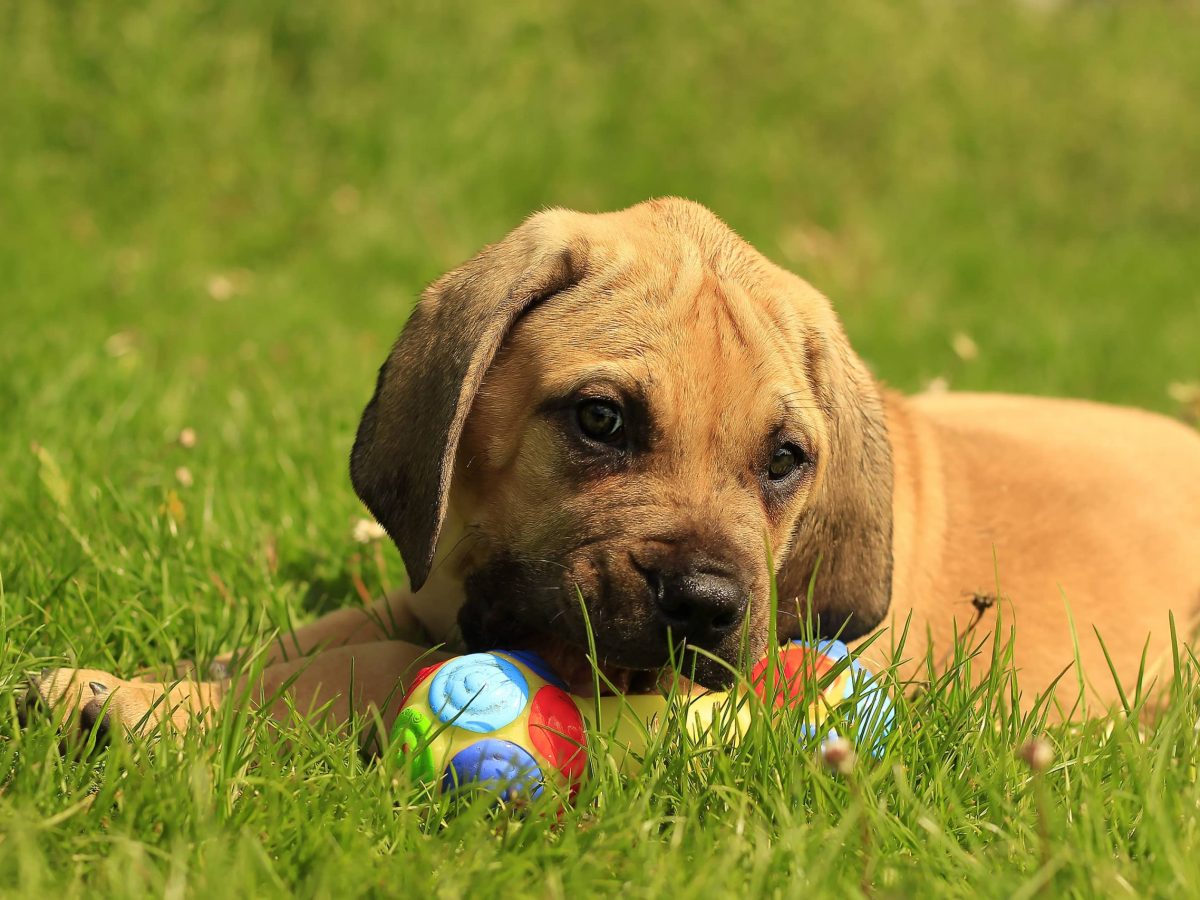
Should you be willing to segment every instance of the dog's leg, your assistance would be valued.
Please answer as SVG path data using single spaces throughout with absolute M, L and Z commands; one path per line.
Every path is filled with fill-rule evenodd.
M 161 727 L 175 733 L 212 724 L 227 698 L 232 703 L 248 702 L 282 721 L 294 710 L 329 728 L 342 728 L 354 714 L 368 715 L 377 709 L 387 723 L 396 715 L 404 686 L 419 667 L 446 659 L 449 655 L 401 641 L 378 641 L 333 649 L 305 658 L 268 666 L 250 682 L 246 675 L 210 682 L 187 679 L 172 683 L 121 680 L 103 671 L 80 669 L 49 670 L 30 681 L 21 711 L 25 722 L 38 712 L 50 714 L 63 731 L 81 730 L 103 736 L 115 731 L 137 734 L 155 733 Z
M 313 657 L 276 664 L 266 669 L 260 681 L 249 688 L 252 702 L 268 709 L 273 717 L 283 722 L 294 710 L 309 720 L 321 722 L 330 727 L 341 728 L 355 715 L 367 715 L 377 710 L 388 723 L 398 712 L 405 688 L 419 669 L 450 658 L 452 654 L 432 650 L 402 641 L 377 641 L 330 649 Z M 245 690 L 246 686 L 233 681 L 230 690 Z
M 342 608 L 329 613 L 319 619 L 296 630 L 282 633 L 266 646 L 239 648 L 214 657 L 206 672 L 199 672 L 193 660 L 187 659 L 146 669 L 130 680 L 137 682 L 166 682 L 184 679 L 196 680 L 206 676 L 214 682 L 232 677 L 245 661 L 262 657 L 264 664 L 270 665 L 310 655 L 317 651 L 330 648 L 391 640 L 407 640 L 417 643 L 430 643 L 421 626 L 408 607 L 409 591 L 396 591 L 367 606 Z
M 22 725 L 49 716 L 68 738 L 76 732 L 95 733 L 97 742 L 107 739 L 115 726 L 134 734 L 151 733 L 166 721 L 172 731 L 181 733 L 197 722 L 208 725 L 221 702 L 227 685 L 221 682 L 200 682 L 191 677 L 168 683 L 121 679 L 101 670 L 62 668 L 43 670 L 41 674 L 29 679 L 18 709 Z
M 261 653 L 267 665 L 298 659 L 318 651 L 363 644 L 394 641 L 429 642 L 422 626 L 410 609 L 409 602 L 411 595 L 407 590 L 396 590 L 366 607 L 338 609 L 292 632 L 283 633 L 269 645 L 258 650 L 240 649 L 215 657 L 208 674 L 215 679 L 227 679 L 235 674 L 240 662 Z

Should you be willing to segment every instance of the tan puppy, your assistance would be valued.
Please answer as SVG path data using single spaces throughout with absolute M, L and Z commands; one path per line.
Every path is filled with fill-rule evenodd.
M 525 645 L 551 654 L 582 688 L 587 644 L 582 598 L 604 667 L 632 687 L 667 661 L 672 639 L 736 664 L 744 632 L 755 655 L 766 646 L 769 578 L 779 581 L 782 635 L 799 634 L 810 582 L 817 631 L 852 638 L 911 620 L 906 672 L 949 653 L 955 633 L 992 631 L 998 611 L 1018 631 L 1014 657 L 1026 698 L 1045 689 L 1072 661 L 1072 622 L 1093 699 L 1107 705 L 1116 694 L 1093 629 L 1100 629 L 1123 680 L 1134 679 L 1147 640 L 1152 665 L 1166 658 L 1169 612 L 1189 638 L 1200 603 L 1200 435 L 1163 417 L 1084 402 L 974 395 L 903 397 L 880 388 L 850 347 L 829 302 L 806 282 L 768 262 L 701 205 L 667 198 L 608 215 L 545 211 L 428 288 L 395 346 L 362 419 L 350 466 L 354 486 L 405 558 L 413 590 L 384 599 L 371 612 L 344 609 L 298 632 L 296 653 L 317 656 L 271 666 L 253 690 L 267 698 L 290 681 L 294 705 L 310 709 L 329 700 L 339 721 L 354 707 L 383 706 L 422 652 L 419 645 L 388 638 L 417 636 L 451 650 Z M 120 681 L 100 672 L 59 670 L 39 679 L 31 695 L 94 722 L 103 703 L 128 728 L 172 710 L 181 728 L 195 711 L 209 717 L 231 682 L 182 683 L 162 705 L 164 685 Z M 725 667 L 693 655 L 696 680 L 711 687 L 728 681 Z

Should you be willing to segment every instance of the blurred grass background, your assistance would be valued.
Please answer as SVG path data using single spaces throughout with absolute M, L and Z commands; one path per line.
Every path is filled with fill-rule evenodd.
M 411 3 L 155 0 L 91 4 L 61 0 L 0 6 L 0 413 L 5 439 L 0 445 L 0 678 L 7 684 L 50 657 L 122 671 L 183 656 L 204 658 L 237 639 L 355 599 L 358 573 L 372 591 L 401 577 L 393 550 L 379 564 L 350 539 L 359 509 L 346 477 L 346 453 L 377 367 L 422 285 L 546 205 L 605 211 L 669 193 L 701 200 L 766 253 L 833 297 L 855 344 L 885 381 L 913 391 L 940 377 L 955 388 L 1077 395 L 1171 411 L 1168 384 L 1200 380 L 1200 12 L 1195 2 L 992 2 L 836 0 L 686 3 Z M 33 793 L 7 810 L 54 812 L 53 794 Z

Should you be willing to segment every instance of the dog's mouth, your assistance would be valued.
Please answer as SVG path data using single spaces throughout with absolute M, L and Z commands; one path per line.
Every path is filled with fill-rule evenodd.
M 639 651 L 627 644 L 621 653 L 606 653 L 601 643 L 596 641 L 596 663 L 592 661 L 591 648 L 587 643 L 581 644 L 562 634 L 551 634 L 534 630 L 525 633 L 518 638 L 511 635 L 505 640 L 494 639 L 481 641 L 471 649 L 504 648 L 534 652 L 565 682 L 570 693 L 583 697 L 623 694 L 650 694 L 667 690 L 676 679 L 684 690 L 690 690 L 693 683 L 709 688 L 726 688 L 733 677 L 728 669 L 708 657 L 690 653 L 683 642 L 676 645 L 673 653 L 646 648 Z
M 586 649 L 581 649 L 559 637 L 536 635 L 523 642 L 523 648 L 537 653 L 558 676 L 566 682 L 570 693 L 583 697 L 594 696 L 598 691 L 600 695 L 652 693 L 658 690 L 662 669 L 633 668 L 603 659 L 594 667 Z
M 739 634 L 725 634 L 720 642 L 693 644 L 700 652 L 696 652 L 655 612 L 655 599 L 641 574 L 625 579 L 603 577 L 563 579 L 563 567 L 541 567 L 509 558 L 499 558 L 467 576 L 464 583 L 466 598 L 457 618 L 466 645 L 472 652 L 499 649 L 530 650 L 540 655 L 577 695 L 653 692 L 670 681 L 672 668 L 681 676 L 709 688 L 725 688 L 734 679 L 728 665 L 740 659 L 735 644 L 740 644 Z M 587 615 L 562 599 L 569 596 L 580 598 Z M 596 665 L 589 659 L 594 646 Z
M 601 696 L 615 694 L 647 694 L 669 691 L 676 680 L 681 690 L 688 691 L 695 685 L 710 689 L 727 689 L 735 678 L 730 668 L 706 655 L 700 656 L 688 652 L 685 645 L 679 644 L 673 657 L 674 666 L 668 661 L 653 665 L 634 667 L 601 655 L 597 665 L 593 666 L 587 648 L 580 648 L 557 637 L 544 637 L 527 643 L 567 684 L 570 692 L 583 697 L 594 696 L 598 690 Z
M 548 668 L 566 683 L 569 691 L 578 696 L 654 693 L 668 668 L 666 659 L 653 652 L 635 650 L 633 642 L 618 639 L 611 649 L 599 634 L 589 641 L 586 632 L 577 636 L 574 628 L 565 626 L 555 631 L 522 625 L 507 616 L 502 622 L 492 617 L 480 617 L 460 614 L 460 628 L 470 651 L 507 650 L 532 651 L 545 662 Z

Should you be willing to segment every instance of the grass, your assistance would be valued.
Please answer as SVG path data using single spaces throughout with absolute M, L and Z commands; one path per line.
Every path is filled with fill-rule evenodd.
M 350 536 L 360 509 L 347 483 L 346 452 L 377 366 L 421 286 L 543 205 L 609 209 L 670 192 L 704 201 L 765 252 L 833 296 L 857 347 L 886 381 L 910 391 L 942 377 L 956 388 L 1078 395 L 1172 411 L 1167 385 L 1200 380 L 1200 116 L 1200 13 L 1194 3 L 761 2 L 757 3 L 492 5 L 154 1 L 110 4 L 21 3 L 0 11 L 0 416 L 6 438 L 0 445 L 0 702 L 32 667 L 64 661 L 119 671 L 214 653 L 349 602 L 403 578 L 396 554 L 365 552 Z M 960 671 L 899 706 L 896 735 L 882 761 L 862 762 L 849 782 L 767 733 L 720 754 L 666 746 L 635 780 L 596 770 L 592 793 L 558 825 L 467 812 L 449 818 L 343 743 L 292 728 L 287 746 L 250 716 L 177 750 L 123 746 L 89 763 L 61 759 L 48 727 L 20 733 L 0 714 L 0 894 L 32 896 L 464 894 L 522 896 L 857 893 L 866 870 L 878 895 L 1190 894 L 1200 879 L 1196 664 L 1182 657 L 1172 709 L 1149 733 L 1124 719 L 1049 730 L 1057 761 L 1035 782 L 1015 753 L 1042 725 L 1009 709 L 1013 687 L 1002 667 L 975 692 Z

